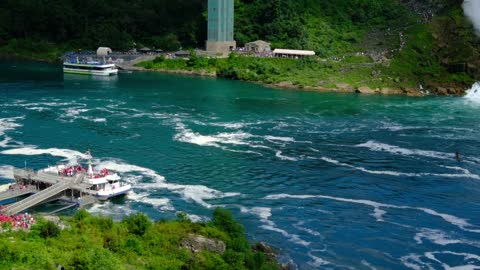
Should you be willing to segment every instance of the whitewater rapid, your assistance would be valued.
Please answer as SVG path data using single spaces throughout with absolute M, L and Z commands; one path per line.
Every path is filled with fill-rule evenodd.
M 478 102 L 476 103 L 480 103 L 480 82 L 478 82 L 474 84 L 470 90 L 468 90 L 466 95 L 465 98 L 471 101 Z
M 23 167 L 25 163 L 36 169 L 84 157 L 84 152 L 90 149 L 95 157 L 94 166 L 113 169 L 134 188 L 126 197 L 88 207 L 89 212 L 120 219 L 129 214 L 142 211 L 155 220 L 175 218 L 180 211 L 195 221 L 207 221 L 216 207 L 226 207 L 243 224 L 250 241 L 266 241 L 279 249 L 281 262 L 292 262 L 300 269 L 474 269 L 480 267 L 480 223 L 478 201 L 480 194 L 480 132 L 478 118 L 480 107 L 474 103 L 476 84 L 467 97 L 418 98 L 344 95 L 272 90 L 237 82 L 138 73 L 120 74 L 118 80 L 100 81 L 87 77 L 62 81 L 62 91 L 48 83 L 41 85 L 29 82 L 3 84 L 0 80 L 0 91 L 7 89 L 0 100 L 0 184 L 11 182 L 13 166 Z M 456 160 L 457 150 L 461 158 Z

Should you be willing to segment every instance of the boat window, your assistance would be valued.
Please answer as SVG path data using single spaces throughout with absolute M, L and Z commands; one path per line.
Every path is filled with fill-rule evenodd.
M 107 67 L 91 66 L 82 66 L 72 65 L 64 64 L 64 67 L 67 68 L 75 69 L 80 70 L 107 70 L 111 69 L 111 67 Z

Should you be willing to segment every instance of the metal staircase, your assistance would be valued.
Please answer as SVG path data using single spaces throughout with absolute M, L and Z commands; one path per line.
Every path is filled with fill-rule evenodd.
M 33 195 L 23 200 L 10 205 L 0 211 L 8 215 L 13 215 L 43 202 L 49 199 L 70 188 L 72 182 L 60 182 L 48 188 L 36 193 Z
M 19 190 L 21 189 L 15 190 L 9 190 L 2 192 L 0 192 L 0 201 L 4 201 L 5 200 L 14 198 L 29 194 L 37 192 L 35 186 L 26 186 L 25 189 Z

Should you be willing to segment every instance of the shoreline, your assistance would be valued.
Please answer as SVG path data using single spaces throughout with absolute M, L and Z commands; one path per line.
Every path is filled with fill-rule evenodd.
M 396 95 L 414 97 L 439 96 L 464 96 L 468 90 L 454 83 L 442 84 L 430 84 L 437 88 L 432 91 L 423 91 L 417 88 L 409 87 L 393 87 L 375 88 L 375 89 L 365 86 L 355 87 L 349 84 L 340 82 L 335 84 L 335 87 L 300 85 L 302 84 L 295 84 L 289 81 L 284 81 L 273 83 L 268 83 L 260 81 L 238 80 L 251 83 L 255 83 L 270 88 L 287 90 L 308 91 L 323 93 L 345 93 L 371 95 Z M 137 66 L 133 66 L 122 70 L 129 71 L 153 72 L 201 77 L 220 78 L 229 80 L 233 80 L 235 79 L 224 78 L 213 72 L 177 69 L 178 70 L 162 69 L 149 69 Z
M 384 88 L 380 89 L 380 88 L 373 89 L 367 86 L 357 87 L 357 88 L 345 83 L 337 83 L 335 87 L 312 86 L 304 85 L 297 85 L 289 81 L 285 81 L 274 83 L 267 83 L 259 81 L 237 80 L 261 85 L 269 88 L 289 90 L 310 91 L 322 93 L 330 92 L 331 93 L 345 93 L 375 95 L 404 95 L 414 97 L 422 97 L 428 95 L 423 93 L 418 89 L 412 88 Z M 178 70 L 160 69 L 149 69 L 137 66 L 127 67 L 121 70 L 135 72 L 133 71 L 142 72 L 154 72 L 168 74 L 184 75 L 198 77 L 219 78 L 234 81 L 234 79 L 224 78 L 219 76 L 213 72 L 176 69 Z
M 429 90 L 425 91 L 414 87 L 403 87 L 395 86 L 379 88 L 371 88 L 366 85 L 356 87 L 344 82 L 336 82 L 334 87 L 322 86 L 316 86 L 297 84 L 290 81 L 282 81 L 273 83 L 269 83 L 261 81 L 245 80 L 239 80 L 240 81 L 255 83 L 270 88 L 279 89 L 307 91 L 322 93 L 347 93 L 371 95 L 400 95 L 414 97 L 437 96 L 464 96 L 469 89 L 454 82 L 444 83 L 436 83 L 426 84 L 431 86 Z M 135 65 L 121 67 L 121 70 L 125 71 L 152 72 L 200 77 L 213 78 L 220 78 L 230 80 L 237 80 L 219 76 L 216 72 L 181 69 L 157 69 L 153 68 L 149 69 Z M 0 54 L 0 60 L 7 60 L 30 61 L 53 64 L 59 64 L 63 61 L 36 57 L 13 55 L 8 55 Z

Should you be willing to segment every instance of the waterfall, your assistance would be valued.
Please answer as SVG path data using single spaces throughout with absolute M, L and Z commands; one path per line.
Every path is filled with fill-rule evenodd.
M 472 87 L 471 89 L 467 91 L 467 95 L 464 97 L 472 101 L 479 102 L 480 104 L 480 82 L 476 82 Z

